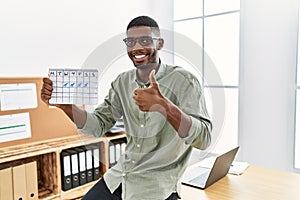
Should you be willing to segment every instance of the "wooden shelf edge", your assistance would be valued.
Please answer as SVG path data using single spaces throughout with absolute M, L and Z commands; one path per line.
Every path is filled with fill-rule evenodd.
M 96 181 L 93 181 L 84 185 L 71 189 L 67 191 L 62 191 L 60 196 L 62 200 L 63 199 L 74 199 L 79 198 L 86 194 L 90 189 L 91 187 L 95 185 L 98 180 L 94 180 Z
M 0 163 L 8 162 L 14 160 L 26 158 L 43 154 L 54 152 L 58 149 L 63 149 L 70 148 L 76 146 L 82 146 L 90 144 L 97 142 L 124 137 L 124 132 L 120 133 L 111 135 L 106 135 L 98 138 L 90 135 L 85 135 L 79 132 L 78 135 L 58 138 L 47 140 L 40 142 L 26 143 L 28 144 L 0 148 Z

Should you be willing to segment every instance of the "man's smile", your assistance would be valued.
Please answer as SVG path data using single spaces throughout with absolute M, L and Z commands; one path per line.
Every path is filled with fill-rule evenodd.
M 148 57 L 148 54 L 146 53 L 137 53 L 139 54 L 134 54 L 133 53 L 132 58 L 135 63 L 139 63 L 147 61 Z

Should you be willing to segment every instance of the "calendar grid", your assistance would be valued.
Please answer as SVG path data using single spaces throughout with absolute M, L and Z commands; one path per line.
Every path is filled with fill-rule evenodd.
M 49 103 L 54 104 L 77 104 L 92 105 L 96 105 L 98 101 L 98 70 L 94 69 L 49 69 L 50 78 L 53 83 L 53 89 L 51 98 Z

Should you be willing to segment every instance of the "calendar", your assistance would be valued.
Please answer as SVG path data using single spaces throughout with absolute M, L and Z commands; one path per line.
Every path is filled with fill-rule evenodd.
M 96 105 L 98 101 L 98 69 L 49 69 L 49 76 L 53 83 L 53 89 L 51 98 L 49 102 L 51 104 L 79 104 L 92 105 Z

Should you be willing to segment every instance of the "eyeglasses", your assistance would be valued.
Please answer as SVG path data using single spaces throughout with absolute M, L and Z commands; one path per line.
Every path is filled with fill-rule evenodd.
M 131 48 L 135 46 L 137 41 L 138 41 L 138 43 L 142 46 L 148 46 L 152 44 L 153 44 L 153 40 L 158 40 L 162 38 L 160 38 L 147 36 L 144 36 L 136 38 L 131 37 L 123 39 L 123 40 L 127 46 Z

